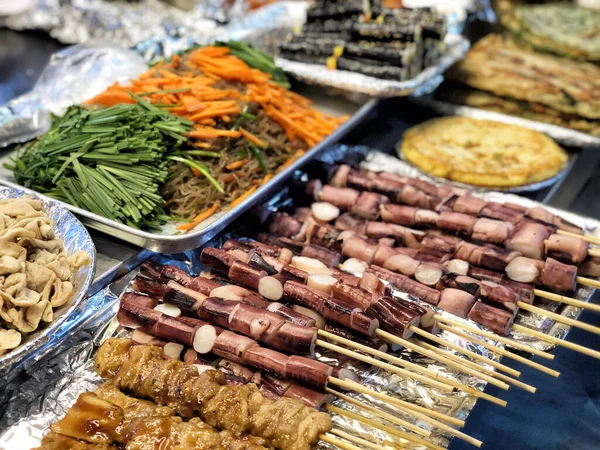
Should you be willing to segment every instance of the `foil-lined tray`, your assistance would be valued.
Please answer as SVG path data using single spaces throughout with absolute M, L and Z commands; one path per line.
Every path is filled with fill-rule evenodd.
M 465 37 L 455 34 L 448 34 L 445 39 L 446 48 L 443 55 L 436 64 L 425 69 L 414 78 L 404 81 L 385 80 L 357 73 L 341 70 L 331 70 L 322 65 L 311 64 L 293 61 L 278 57 L 274 60 L 283 70 L 304 83 L 331 88 L 354 94 L 358 93 L 380 98 L 387 97 L 407 96 L 411 94 L 422 95 L 432 92 L 441 82 L 443 72 L 465 56 L 471 44 Z
M 391 155 L 380 152 L 371 152 L 368 156 L 364 164 L 373 170 L 381 171 L 386 170 L 387 165 L 390 164 L 394 167 L 394 172 L 406 176 L 420 178 L 436 184 L 446 184 L 476 192 L 497 191 L 511 193 L 522 193 L 538 191 L 549 187 L 555 184 L 561 180 L 569 173 L 574 162 L 574 158 L 570 157 L 566 165 L 559 173 L 552 177 L 542 181 L 519 186 L 503 187 L 489 187 L 477 186 L 446 179 L 441 177 L 436 177 L 428 174 L 407 161 L 404 154 L 401 150 L 401 142 L 398 142 L 397 149 L 399 158 Z
M 527 119 L 515 116 L 468 106 L 455 104 L 442 101 L 435 99 L 429 96 L 411 98 L 415 103 L 432 109 L 440 114 L 447 115 L 454 115 L 479 119 L 491 120 L 520 126 L 538 131 L 549 136 L 561 144 L 574 147 L 583 147 L 600 148 L 600 137 L 595 136 L 561 126 Z
M 58 330 L 71 319 L 73 313 L 84 301 L 88 289 L 94 277 L 95 260 L 96 254 L 94 244 L 88 232 L 75 216 L 57 202 L 42 196 L 35 196 L 43 202 L 43 209 L 54 223 L 54 228 L 57 238 L 63 240 L 66 251 L 70 255 L 84 250 L 90 257 L 90 263 L 78 270 L 73 276 L 72 282 L 74 287 L 73 295 L 64 305 L 53 311 L 54 317 L 53 321 L 46 325 L 41 324 L 39 328 L 33 332 L 23 336 L 22 345 L 0 357 L 0 376 L 5 376 L 29 358 L 34 357 L 39 349 L 55 338 Z M 0 190 L 0 199 L 17 198 L 28 193 L 22 190 L 3 187 Z
M 99 343 L 107 337 L 127 335 L 114 320 L 118 307 L 118 298 L 129 286 L 138 271 L 134 270 L 88 299 L 76 312 L 79 319 L 77 332 L 65 325 L 70 332 L 61 332 L 64 338 L 24 365 L 18 373 L 12 373 L 4 390 L 0 392 L 0 431 L 0 447 L 4 450 L 22 450 L 36 445 L 49 425 L 58 420 L 75 401 L 80 393 L 93 389 L 102 382 L 94 371 L 92 358 Z M 360 376 L 363 385 L 387 394 L 401 397 L 463 420 L 468 416 L 475 403 L 475 398 L 462 392 L 442 393 L 418 382 L 325 352 L 318 355 L 321 360 L 333 365 L 340 364 L 352 369 Z M 272 211 L 293 206 L 291 186 L 282 187 L 261 206 L 251 211 L 205 245 L 219 247 L 227 239 L 249 236 L 264 228 L 264 220 Z M 484 390 L 486 383 L 407 350 L 403 348 L 397 355 L 476 389 Z M 329 163 L 342 161 L 359 164 L 372 151 L 364 147 L 337 146 L 330 149 L 308 167 L 306 173 L 299 172 L 295 175 L 305 180 L 314 175 L 309 170 L 320 162 Z M 175 265 L 193 274 L 198 274 L 203 268 L 199 260 L 199 250 L 193 250 L 183 254 L 156 256 L 156 262 Z M 554 323 L 539 315 L 521 315 L 517 322 L 532 327 L 559 338 L 564 338 L 570 327 Z M 333 419 L 336 427 L 359 436 L 371 439 L 389 440 L 390 436 L 347 418 L 337 416 Z M 453 343 L 498 361 L 499 357 L 485 348 L 444 331 L 440 336 Z M 548 208 L 592 232 L 598 229 L 598 221 L 555 209 Z M 481 193 L 486 200 L 508 201 L 531 206 L 539 203 L 504 193 Z M 426 424 L 399 413 L 392 406 L 358 395 L 351 395 L 425 428 Z M 538 305 L 574 319 L 581 310 L 569 306 L 565 308 L 558 304 Z M 432 431 L 432 443 L 447 447 L 451 437 L 437 429 L 426 428 Z M 526 336 L 514 336 L 540 350 L 548 350 L 551 346 Z M 591 289 L 579 289 L 576 297 L 585 300 L 591 296 Z M 338 400 L 335 405 L 354 411 L 354 407 Z M 483 340 L 500 348 L 504 346 L 484 338 Z M 405 448 L 419 448 L 405 443 L 399 443 Z M 319 448 L 333 448 L 321 442 Z M 381 418 L 368 416 L 380 423 Z M 474 326 L 482 328 L 472 322 L 465 321 Z M 414 299 L 406 294 L 396 293 Z

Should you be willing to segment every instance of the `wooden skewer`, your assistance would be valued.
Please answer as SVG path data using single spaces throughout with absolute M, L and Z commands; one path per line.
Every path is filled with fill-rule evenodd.
M 480 365 L 467 359 L 461 357 L 447 350 L 442 349 L 426 342 L 422 342 L 421 345 L 427 349 L 440 353 L 446 358 L 450 359 L 464 365 L 480 370 L 486 374 L 527 391 L 531 393 L 535 393 L 536 389 L 534 386 L 524 383 L 492 369 Z
M 426 421 L 424 418 L 432 420 L 437 424 L 445 425 L 438 421 L 443 421 L 460 427 L 464 427 L 464 421 L 445 414 L 422 407 L 417 405 L 365 387 L 356 382 L 349 380 L 341 380 L 333 377 L 329 377 L 329 382 L 339 387 L 355 391 L 372 397 L 377 398 L 397 407 L 407 413 Z
M 451 392 L 455 389 L 449 385 L 433 379 L 392 365 L 373 358 L 347 349 L 328 342 L 317 339 L 316 344 L 323 348 L 334 351 L 340 354 L 351 357 L 359 361 L 378 367 L 382 368 L 390 372 L 401 376 L 405 378 L 411 378 L 434 387 L 444 392 Z
M 323 434 L 319 436 L 319 439 L 336 446 L 343 450 L 363 450 L 358 447 L 355 446 L 335 437 Z
M 600 305 L 579 300 L 557 294 L 537 289 L 534 289 L 534 295 L 539 297 L 558 302 L 563 303 L 577 307 L 591 310 L 596 312 L 600 312 Z
M 588 252 L 588 256 L 600 257 L 600 250 L 598 250 L 594 248 L 589 248 L 587 254 Z
M 441 323 L 438 323 L 439 328 L 469 340 L 493 352 L 512 359 L 547 374 L 557 378 L 560 374 L 560 372 L 551 369 L 547 367 L 523 357 L 515 354 L 502 348 L 499 348 L 491 344 L 480 339 L 478 339 L 470 335 L 465 332 Z
M 437 314 L 432 317 L 438 321 L 447 323 L 454 326 L 471 332 L 478 335 L 483 336 L 512 347 L 541 357 L 550 360 L 555 359 L 554 355 L 548 353 L 531 347 L 520 342 L 500 336 L 494 333 L 479 329 L 475 327 L 465 324 L 453 319 Z
M 583 277 L 579 276 L 576 277 L 576 282 L 580 284 L 581 284 L 595 288 L 600 288 L 600 281 Z
M 387 444 L 379 440 L 375 440 L 373 437 L 373 442 L 367 440 L 350 434 L 341 430 L 333 428 L 335 429 L 330 430 L 329 433 L 337 436 L 368 449 L 376 450 L 380 450 Z
M 446 424 L 432 418 L 415 410 L 408 412 L 413 416 L 442 430 L 453 436 L 457 437 L 470 443 L 477 445 L 478 440 L 464 433 L 457 430 Z M 392 405 L 402 408 L 402 403 L 407 403 L 397 399 L 378 392 L 372 391 L 374 394 L 367 392 L 370 391 L 354 381 L 345 381 L 348 387 L 347 388 L 360 392 L 360 388 L 364 389 L 366 394 L 387 402 Z M 462 422 L 463 424 L 457 426 L 464 426 L 464 422 L 458 419 L 437 412 L 438 416 L 446 417 L 446 422 L 453 423 L 447 418 L 451 419 L 458 424 Z M 417 405 L 409 404 L 410 406 L 417 407 Z
M 433 359 L 441 362 L 457 370 L 477 377 L 504 390 L 509 390 L 509 385 L 492 377 L 485 374 L 478 370 L 474 370 L 466 368 L 462 365 L 442 357 L 434 352 L 423 348 L 421 346 L 398 337 L 392 334 L 379 329 L 377 332 L 378 335 L 386 340 L 414 351 Z
M 357 407 L 365 410 L 377 416 L 385 419 L 393 423 L 424 437 L 430 437 L 431 432 L 408 422 L 393 415 L 366 404 L 338 391 L 327 387 L 325 390 L 337 397 Z
M 600 360 L 600 352 L 596 351 L 580 345 L 576 344 L 551 336 L 545 334 L 535 330 L 517 324 L 513 324 L 512 327 L 513 330 L 558 345 Z
M 497 398 L 466 385 L 447 378 L 440 374 L 431 370 L 410 362 L 404 360 L 400 358 L 354 342 L 347 339 L 328 332 L 323 332 L 323 335 L 327 336 L 331 339 L 365 352 L 384 359 L 399 365 L 403 365 L 406 367 L 425 374 L 445 384 L 496 404 L 505 407 L 507 402 Z M 320 335 L 323 330 L 319 330 Z
M 444 448 L 410 434 L 379 423 L 374 420 L 364 417 L 360 415 L 334 406 L 329 405 L 325 408 L 330 412 L 335 413 L 355 420 L 369 426 L 386 432 L 393 436 L 395 436 L 417 444 L 423 445 L 429 448 L 437 450 L 445 450 Z
M 486 357 L 470 351 L 427 332 L 414 326 L 410 326 L 410 330 L 419 335 L 440 344 L 466 355 L 474 359 L 485 362 L 499 370 L 518 378 L 520 376 L 520 372 L 505 365 L 492 360 Z
M 600 335 L 600 327 L 593 326 L 586 323 L 582 322 L 562 316 L 558 314 L 547 311 L 541 308 L 530 305 L 524 302 L 517 302 L 517 306 L 522 309 L 535 313 L 540 314 L 558 322 L 570 325 L 584 330 L 592 333 Z
M 557 230 L 556 233 L 557 234 L 574 237 L 580 238 L 588 242 L 595 244 L 600 245 L 600 238 L 594 236 L 588 235 L 583 235 L 565 231 L 563 230 Z

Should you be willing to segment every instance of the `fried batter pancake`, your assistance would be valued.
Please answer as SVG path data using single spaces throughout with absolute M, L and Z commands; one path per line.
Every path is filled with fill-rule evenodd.
M 583 118 L 600 119 L 600 67 L 590 63 L 581 62 L 523 49 L 505 40 L 501 36 L 491 34 L 477 42 L 464 59 L 448 72 L 448 77 L 460 81 L 469 86 L 493 93 L 497 95 L 549 106 L 563 113 L 579 115 Z
M 463 117 L 446 117 L 431 120 L 410 129 L 404 133 L 401 150 L 407 160 L 429 174 L 472 185 L 492 187 L 506 187 L 523 185 L 545 180 L 557 174 L 565 165 L 568 159 L 566 152 L 551 139 L 541 133 L 518 126 L 485 120 L 480 120 Z

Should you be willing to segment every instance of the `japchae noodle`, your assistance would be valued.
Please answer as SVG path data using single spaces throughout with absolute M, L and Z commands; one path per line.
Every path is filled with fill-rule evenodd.
M 192 121 L 194 130 L 188 133 L 190 149 L 177 152 L 169 158 L 173 162 L 169 167 L 169 178 L 162 190 L 166 209 L 172 216 L 195 218 L 194 225 L 216 211 L 220 205 L 234 205 L 271 177 L 282 164 L 288 164 L 331 133 L 344 120 L 332 117 L 312 109 L 310 101 L 271 80 L 271 75 L 252 67 L 239 57 L 231 54 L 229 48 L 209 46 L 197 49 L 181 57 L 175 57 L 156 66 L 126 87 L 115 85 L 88 102 L 108 106 L 121 102 L 131 103 L 142 99 Z M 267 58 L 264 54 L 253 51 L 252 58 Z

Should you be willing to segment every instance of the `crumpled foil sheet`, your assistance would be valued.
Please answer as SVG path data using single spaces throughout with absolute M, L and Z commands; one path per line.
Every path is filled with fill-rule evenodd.
M 179 1 L 190 5 L 191 10 L 184 10 L 162 0 L 141 0 L 137 1 L 115 0 L 37 0 L 33 8 L 17 15 L 0 18 L 0 25 L 16 30 L 35 29 L 45 30 L 54 38 L 66 44 L 86 43 L 91 39 L 102 39 L 126 48 L 135 47 L 149 61 L 175 53 L 190 47 L 193 43 L 207 43 L 216 39 L 239 38 L 258 28 L 289 24 L 290 17 L 297 17 L 293 24 L 297 24 L 298 15 L 291 14 L 289 2 L 269 5 L 254 11 L 248 11 L 248 2 L 240 0 L 233 2 L 227 0 Z
M 54 310 L 54 320 L 45 326 L 41 326 L 34 332 L 23 337 L 22 344 L 14 350 L 0 357 L 0 377 L 5 378 L 20 365 L 24 364 L 30 358 L 35 358 L 43 347 L 61 337 L 58 330 L 64 328 L 72 318 L 72 314 L 81 304 L 85 304 L 85 296 L 94 276 L 95 260 L 95 246 L 88 232 L 75 216 L 56 202 L 42 196 L 35 196 L 42 201 L 44 210 L 53 221 L 56 237 L 63 240 L 66 251 L 70 255 L 80 251 L 84 251 L 89 254 L 91 263 L 77 270 L 73 278 L 74 294 L 66 304 Z M 17 189 L 2 187 L 0 191 L 0 199 L 17 198 L 27 193 Z
M 476 192 L 496 191 L 510 193 L 522 193 L 539 191 L 555 184 L 567 175 L 574 160 L 570 159 L 562 170 L 555 176 L 542 181 L 525 185 L 508 187 L 481 187 L 467 184 L 439 177 L 435 177 L 428 174 L 405 160 L 404 154 L 400 151 L 401 141 L 397 145 L 397 150 L 399 154 L 399 158 L 395 156 L 380 152 L 373 152 L 368 154 L 364 164 L 373 170 L 382 171 L 390 163 L 396 172 L 405 176 L 420 178 L 436 184 L 446 184 Z
M 388 97 L 405 96 L 414 93 L 420 95 L 433 91 L 437 86 L 431 85 L 431 80 L 437 79 L 441 82 L 441 76 L 446 69 L 464 57 L 469 49 L 470 45 L 469 41 L 461 35 L 449 34 L 445 39 L 446 49 L 444 54 L 436 65 L 429 67 L 410 80 L 402 81 L 385 80 L 361 74 L 342 70 L 332 70 L 321 65 L 298 62 L 277 57 L 275 61 L 280 68 L 306 84 L 328 87 L 351 93 L 361 93 L 376 97 Z M 427 92 L 420 91 L 415 93 L 421 85 L 428 85 L 429 88 Z
M 76 312 L 80 316 L 78 330 L 56 344 L 50 353 L 24 367 L 0 395 L 0 431 L 0 447 L 4 450 L 24 450 L 37 445 L 49 426 L 63 416 L 81 393 L 95 389 L 103 381 L 94 373 L 93 358 L 96 348 L 105 338 L 117 336 L 124 337 L 129 334 L 119 326 L 115 318 L 120 294 L 130 288 L 130 282 L 138 272 L 134 270 L 88 299 Z M 334 366 L 342 365 L 353 370 L 360 378 L 363 386 L 425 406 L 464 421 L 475 404 L 475 398 L 460 391 L 450 393 L 440 392 L 426 385 L 356 361 L 329 351 L 318 353 L 319 359 Z M 371 440 L 380 440 L 382 444 L 400 445 L 408 449 L 420 449 L 425 447 L 412 444 L 343 416 L 335 415 L 334 422 L 336 427 L 349 433 Z M 479 390 L 484 390 L 486 383 L 407 350 L 403 349 L 396 355 Z M 450 436 L 426 423 L 383 402 L 350 392 L 344 392 L 352 397 L 395 415 L 432 432 L 430 441 L 445 447 L 449 444 Z M 195 250 L 182 255 L 170 255 L 156 256 L 157 263 L 173 264 L 196 275 L 204 269 L 199 260 L 200 251 Z M 488 350 L 448 334 L 447 338 L 460 346 L 497 360 L 497 355 L 488 354 Z M 249 235 L 239 228 L 235 231 L 223 233 L 206 246 L 221 246 L 228 238 L 239 238 Z M 359 411 L 353 406 L 339 399 L 333 404 L 353 412 Z M 368 413 L 360 413 L 380 423 L 385 421 Z M 319 449 L 335 448 L 321 441 Z
M 441 114 L 448 115 L 456 115 L 470 118 L 491 120 L 521 126 L 544 133 L 563 145 L 575 147 L 596 147 L 600 146 L 600 137 L 552 124 L 530 120 L 516 116 L 486 110 L 468 106 L 454 104 L 445 102 L 428 97 L 413 98 L 413 101 L 419 104 L 430 108 Z
M 25 142 L 47 131 L 51 124 L 51 113 L 59 115 L 64 113 L 68 106 L 86 101 L 116 82 L 125 82 L 148 70 L 144 60 L 134 52 L 105 42 L 93 41 L 86 44 L 69 47 L 54 54 L 31 92 L 19 97 L 0 107 L 0 148 L 16 142 Z

